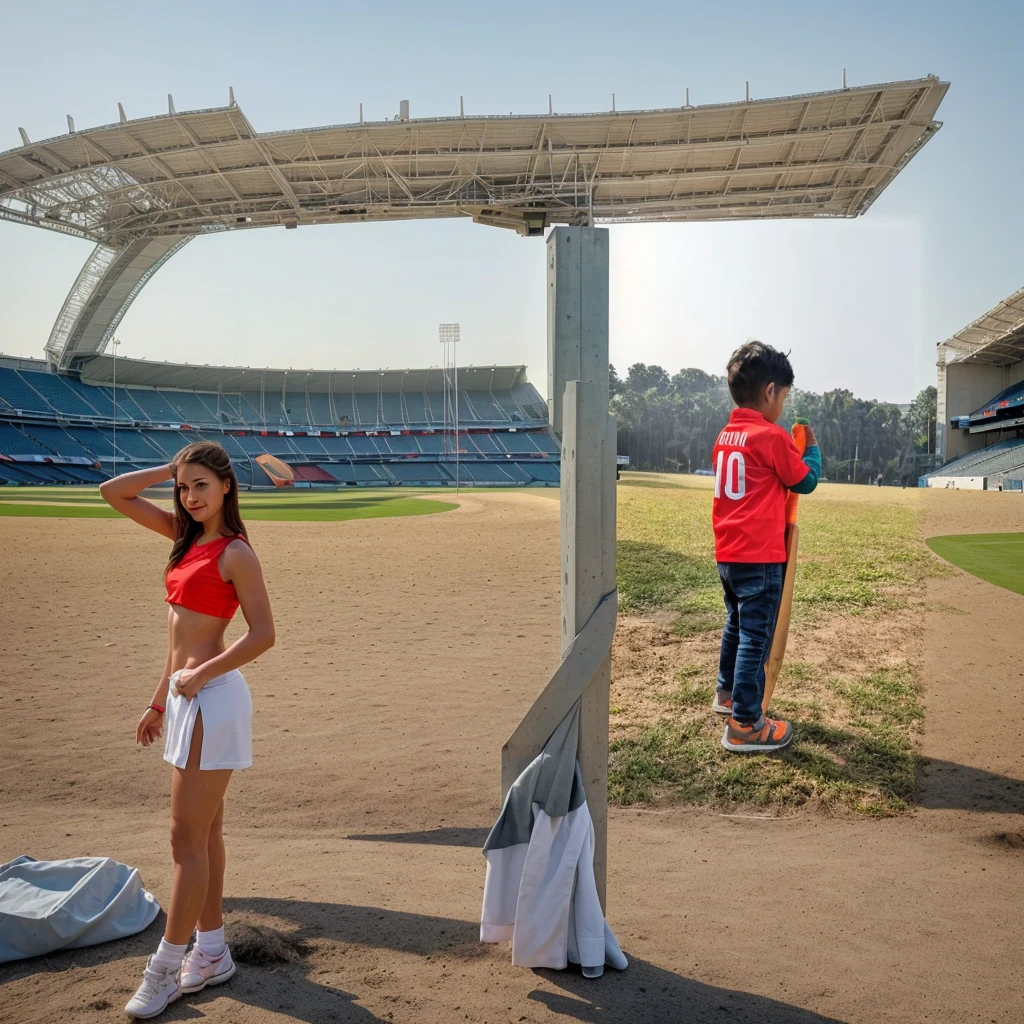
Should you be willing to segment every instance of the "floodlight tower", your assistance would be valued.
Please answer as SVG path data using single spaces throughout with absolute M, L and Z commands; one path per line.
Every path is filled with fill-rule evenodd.
M 112 430 L 113 456 L 113 475 L 117 476 L 117 452 L 116 441 L 117 419 L 117 395 L 116 386 L 117 353 L 120 342 L 115 336 L 111 341 L 113 352 L 113 407 Z
M 458 381 L 457 346 L 460 339 L 460 324 L 456 323 L 439 324 L 439 338 L 443 351 L 444 422 L 443 451 L 454 457 L 457 495 L 460 489 L 460 460 Z M 453 433 L 449 435 L 449 422 Z

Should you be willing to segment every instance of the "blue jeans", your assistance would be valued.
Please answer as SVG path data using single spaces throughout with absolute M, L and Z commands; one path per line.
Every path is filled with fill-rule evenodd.
M 765 683 L 764 667 L 770 652 L 782 590 L 785 564 L 741 563 L 718 563 L 719 576 L 723 587 L 727 615 L 722 637 L 718 689 L 731 693 L 733 702 L 733 718 L 739 722 L 756 722 L 760 716 Z

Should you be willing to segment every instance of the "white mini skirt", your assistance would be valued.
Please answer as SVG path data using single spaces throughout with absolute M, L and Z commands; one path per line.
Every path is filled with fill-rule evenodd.
M 203 726 L 203 736 L 199 770 L 245 769 L 252 765 L 252 748 L 251 729 L 252 705 L 250 693 L 243 675 L 236 669 L 209 680 L 192 701 L 174 694 L 178 673 L 171 675 L 166 711 L 164 759 L 177 768 L 184 769 L 188 760 L 195 721 L 201 710 Z

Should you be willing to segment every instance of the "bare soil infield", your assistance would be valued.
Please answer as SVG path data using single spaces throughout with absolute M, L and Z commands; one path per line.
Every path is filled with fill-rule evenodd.
M 558 504 L 528 493 L 465 495 L 460 509 L 443 515 L 340 523 L 254 523 L 250 532 L 263 561 L 278 622 L 278 646 L 247 671 L 255 706 L 255 765 L 232 780 L 227 809 L 229 925 L 269 926 L 290 939 L 296 962 L 244 967 L 229 985 L 181 1000 L 161 1021 L 450 1024 L 454 1022 L 869 1022 L 1018 1022 L 1023 1018 L 1024 758 L 1019 731 L 1005 715 L 1024 694 L 1019 654 L 1024 599 L 959 573 L 930 582 L 922 623 L 926 711 L 920 803 L 913 813 L 883 821 L 829 817 L 811 808 L 784 820 L 690 808 L 613 810 L 610 822 L 609 918 L 632 962 L 629 971 L 591 982 L 574 973 L 512 969 L 509 948 L 476 942 L 484 866 L 479 848 L 499 806 L 499 747 L 557 662 L 559 651 Z M 103 854 L 134 864 L 161 901 L 169 896 L 168 769 L 157 751 L 134 748 L 134 726 L 164 660 L 165 622 L 160 576 L 167 544 L 125 521 L 0 519 L 0 859 Z M 160 933 L 163 918 L 133 940 L 0 966 L 0 1022 L 97 1024 L 118 1018 Z M 928 534 L 1018 529 L 1024 524 L 1021 496 L 930 492 L 922 495 Z

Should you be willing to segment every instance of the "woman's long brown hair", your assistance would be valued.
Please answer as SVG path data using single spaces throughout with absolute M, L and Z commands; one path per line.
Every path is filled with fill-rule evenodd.
M 234 535 L 240 535 L 248 539 L 247 531 L 240 515 L 238 496 L 238 482 L 226 450 L 219 444 L 209 441 L 200 441 L 185 446 L 175 456 L 171 463 L 177 476 L 178 468 L 186 464 L 201 466 L 209 470 L 221 481 L 230 481 L 230 487 L 224 497 L 222 525 Z M 177 534 L 165 572 L 175 567 L 183 558 L 192 545 L 203 533 L 203 526 L 194 520 L 182 503 L 176 478 L 173 498 Z

